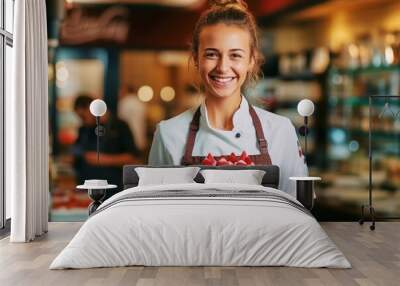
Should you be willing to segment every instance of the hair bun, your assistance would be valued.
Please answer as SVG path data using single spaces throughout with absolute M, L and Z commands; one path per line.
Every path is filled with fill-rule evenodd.
M 213 7 L 232 7 L 244 10 L 247 10 L 248 6 L 246 2 L 243 0 L 209 0 L 210 6 Z

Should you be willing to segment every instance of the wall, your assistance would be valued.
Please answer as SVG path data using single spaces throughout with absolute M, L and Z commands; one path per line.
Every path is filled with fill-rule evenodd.
M 279 53 L 293 52 L 311 48 L 318 46 L 327 46 L 334 50 L 338 50 L 341 45 L 354 41 L 361 35 L 371 33 L 376 36 L 381 30 L 388 31 L 400 30 L 400 3 L 390 2 L 385 4 L 362 7 L 352 7 L 344 9 L 338 9 L 325 13 L 318 18 L 307 17 L 302 11 L 302 17 L 295 15 L 288 16 L 287 19 L 283 19 L 282 23 L 272 28 L 265 29 L 274 34 L 274 50 Z
M 196 78 L 193 68 L 188 68 L 192 65 L 188 65 L 189 53 L 185 51 L 154 51 L 124 50 L 120 56 L 120 77 L 121 84 L 130 85 L 137 89 L 144 85 L 150 85 L 154 92 L 154 96 L 147 104 L 147 115 L 149 142 L 150 142 L 157 123 L 164 119 L 172 117 L 182 112 L 192 106 L 198 104 L 195 96 L 190 96 L 186 86 L 195 82 Z M 170 86 L 174 88 L 175 92 L 175 99 L 170 102 L 163 102 L 160 97 L 160 90 L 166 86 Z

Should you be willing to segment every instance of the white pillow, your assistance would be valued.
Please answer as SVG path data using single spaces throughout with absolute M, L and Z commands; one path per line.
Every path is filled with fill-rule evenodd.
M 261 185 L 264 176 L 266 172 L 262 170 L 248 169 L 250 170 L 229 170 L 209 169 L 204 170 L 199 171 L 205 179 L 205 183 L 233 183 L 242 184 Z
M 139 179 L 138 186 L 155 185 L 176 184 L 191 183 L 195 183 L 194 179 L 201 168 L 197 167 L 193 167 L 171 168 L 154 168 L 138 167 L 134 169 L 138 173 Z

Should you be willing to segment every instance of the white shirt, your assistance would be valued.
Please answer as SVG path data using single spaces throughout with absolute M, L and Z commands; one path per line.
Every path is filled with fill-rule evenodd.
M 146 105 L 139 100 L 135 95 L 126 95 L 119 100 L 118 107 L 118 117 L 123 120 L 127 123 L 133 135 L 134 140 L 136 145 L 140 150 L 144 150 L 146 146 L 147 142 L 146 129 Z
M 255 155 L 260 154 L 254 126 L 249 111 L 249 106 L 247 101 L 243 96 L 240 106 L 233 116 L 233 129 L 228 131 L 224 130 L 216 129 L 210 126 L 207 114 L 207 110 L 204 101 L 201 106 L 200 128 L 197 133 L 192 156 L 205 156 L 209 153 L 215 156 L 228 155 L 232 152 L 239 156 L 244 150 L 250 155 Z M 272 164 L 280 167 L 280 176 L 279 189 L 296 197 L 296 188 L 295 182 L 288 179 L 292 176 L 307 176 L 308 172 L 306 164 L 304 162 L 304 157 L 299 154 L 298 140 L 294 126 L 288 118 L 254 107 L 262 125 L 265 138 L 268 143 L 268 151 L 271 158 Z M 186 111 L 168 120 L 162 121 L 159 123 L 155 132 L 152 145 L 149 156 L 149 165 L 180 165 L 185 149 L 190 123 L 197 108 Z M 236 133 L 240 133 L 240 138 L 236 137 Z

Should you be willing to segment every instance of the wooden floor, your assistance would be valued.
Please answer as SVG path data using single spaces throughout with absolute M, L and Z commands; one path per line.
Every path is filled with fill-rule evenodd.
M 385 286 L 400 285 L 400 222 L 385 222 L 377 223 L 377 229 L 373 232 L 369 230 L 368 225 L 360 226 L 356 223 L 329 223 L 321 223 L 323 227 L 349 260 L 354 268 L 348 270 L 334 269 L 312 269 L 281 267 L 132 267 L 77 270 L 48 270 L 49 264 L 79 229 L 82 223 L 50 223 L 49 233 L 41 238 L 29 244 L 10 244 L 8 237 L 0 241 L 0 286 L 13 285 L 66 285 L 70 286 L 81 285 L 138 285 L 142 286 L 163 285 L 171 286 L 186 285 L 225 285 L 229 286 L 240 285 L 291 285 L 380 285 Z

